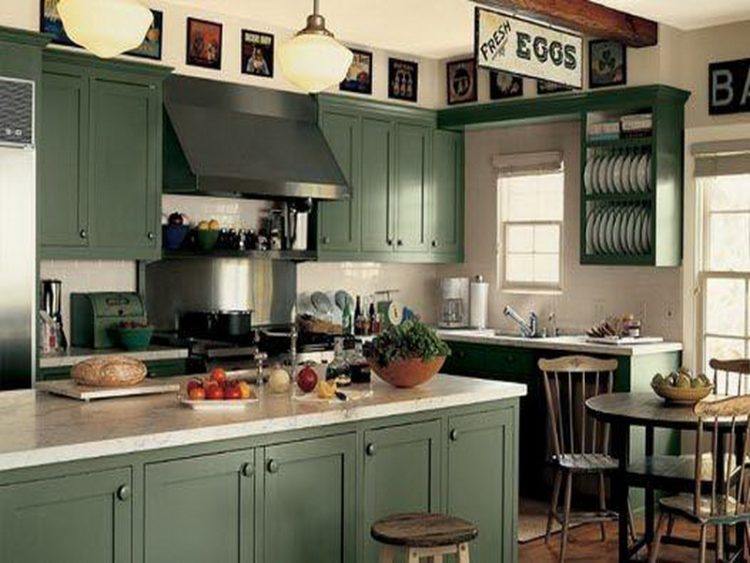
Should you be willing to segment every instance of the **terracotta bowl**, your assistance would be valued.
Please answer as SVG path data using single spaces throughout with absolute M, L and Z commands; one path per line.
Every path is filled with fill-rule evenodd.
M 688 405 L 692 405 L 707 397 L 712 391 L 712 386 L 694 388 L 690 387 L 679 388 L 666 385 L 652 385 L 652 388 L 657 395 L 665 400 L 669 403 Z
M 445 361 L 445 356 L 441 356 L 426 362 L 419 358 L 414 358 L 399 360 L 395 361 L 384 367 L 379 365 L 373 360 L 368 360 L 371 368 L 381 379 L 396 387 L 405 388 L 409 388 L 417 386 L 426 382 L 434 376 L 442 367 Z

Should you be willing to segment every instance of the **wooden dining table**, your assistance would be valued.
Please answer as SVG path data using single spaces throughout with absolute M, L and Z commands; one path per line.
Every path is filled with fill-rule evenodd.
M 643 392 L 619 392 L 597 395 L 586 400 L 586 410 L 594 419 L 611 425 L 613 454 L 618 459 L 618 466 L 611 483 L 614 500 L 619 509 L 618 524 L 618 549 L 620 562 L 631 561 L 642 549 L 650 544 L 654 537 L 655 490 L 659 489 L 674 493 L 688 484 L 693 485 L 693 475 L 667 475 L 649 474 L 643 471 L 646 467 L 653 466 L 649 461 L 654 459 L 654 428 L 661 428 L 679 430 L 695 430 L 699 421 L 691 405 L 669 404 L 653 393 Z M 645 532 L 633 545 L 629 545 L 627 501 L 630 487 L 644 488 L 645 492 Z M 644 457 L 641 464 L 631 464 L 631 431 L 634 426 L 645 428 Z M 663 538 L 662 542 L 697 547 L 697 542 L 683 538 Z M 735 555 L 744 553 L 744 533 L 736 533 L 736 544 L 733 548 Z M 720 419 L 718 425 L 729 433 L 732 422 L 731 418 Z M 718 440 L 717 459 L 724 459 L 725 451 L 724 440 Z M 723 463 L 718 463 L 716 471 L 723 471 Z M 729 546 L 727 529 L 725 545 Z M 721 396 L 709 396 L 708 401 Z

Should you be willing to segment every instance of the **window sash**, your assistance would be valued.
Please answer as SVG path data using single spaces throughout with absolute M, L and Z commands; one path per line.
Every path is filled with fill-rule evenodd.
M 502 280 L 502 289 L 521 290 L 526 289 L 537 290 L 541 289 L 548 290 L 558 290 L 562 288 L 562 275 L 563 267 L 562 262 L 563 240 L 563 221 L 510 221 L 501 221 L 501 231 L 502 235 L 501 239 L 499 257 L 502 261 L 502 267 L 503 271 Z M 546 227 L 550 226 L 557 227 L 558 233 L 558 246 L 556 252 L 547 252 L 537 251 L 533 249 L 529 252 L 520 253 L 516 252 L 510 254 L 527 254 L 533 256 L 558 256 L 558 280 L 553 282 L 548 282 L 528 280 L 509 280 L 507 262 L 509 254 L 508 250 L 508 229 L 516 226 L 529 226 L 533 227 L 540 226 Z

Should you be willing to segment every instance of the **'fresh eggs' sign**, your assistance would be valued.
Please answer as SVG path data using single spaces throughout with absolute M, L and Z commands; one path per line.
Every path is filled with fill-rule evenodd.
M 578 88 L 582 88 L 582 56 L 583 42 L 580 36 L 482 8 L 477 7 L 475 15 L 475 52 L 478 66 L 546 80 Z
M 709 115 L 715 115 L 728 114 L 744 112 L 750 112 L 750 59 L 744 59 L 709 64 Z

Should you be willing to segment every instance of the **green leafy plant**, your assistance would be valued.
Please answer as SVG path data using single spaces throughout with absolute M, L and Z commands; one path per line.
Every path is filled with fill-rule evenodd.
M 418 320 L 408 320 L 397 326 L 389 327 L 374 339 L 365 352 L 368 358 L 375 361 L 378 365 L 386 366 L 395 361 L 405 359 L 420 358 L 424 361 L 429 361 L 435 358 L 450 355 L 450 348 L 441 340 L 433 329 Z

